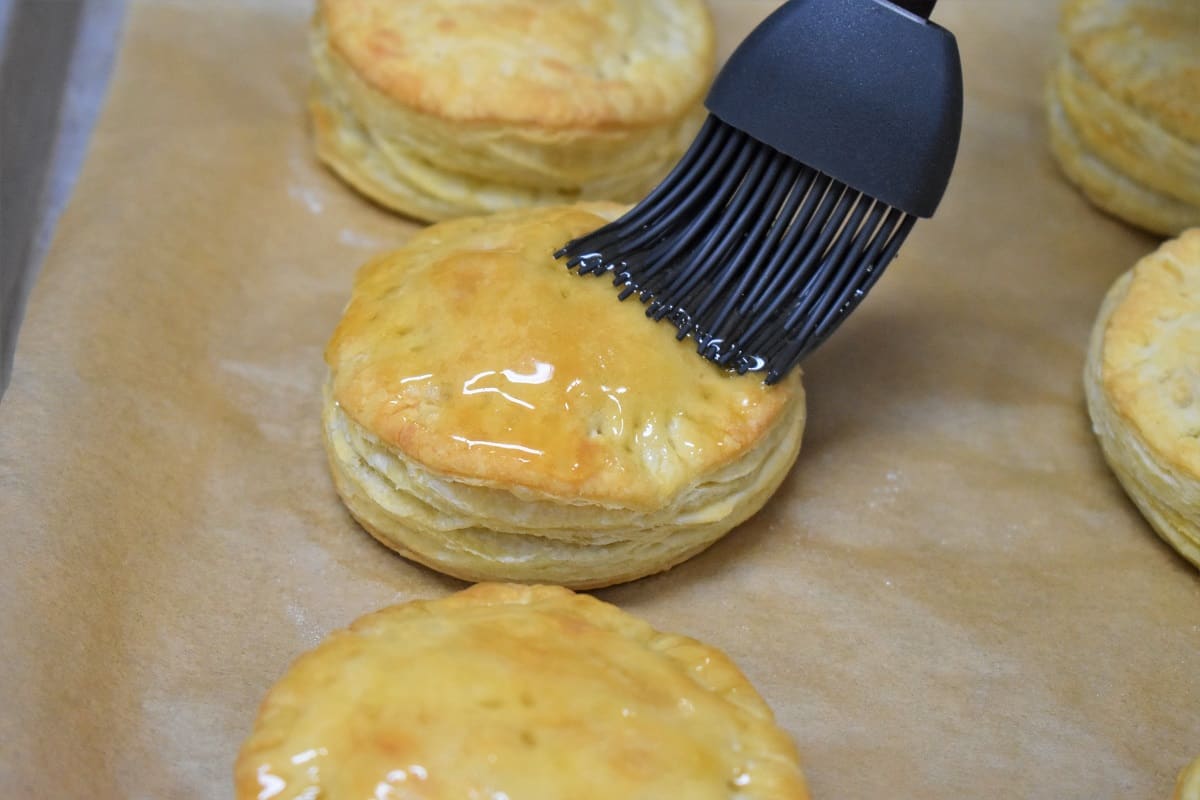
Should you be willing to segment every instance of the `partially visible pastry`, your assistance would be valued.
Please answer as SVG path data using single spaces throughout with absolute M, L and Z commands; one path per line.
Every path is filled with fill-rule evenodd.
M 1187 560 L 1200 567 L 1200 229 L 1191 229 L 1144 258 L 1116 282 L 1106 296 L 1092 334 L 1085 376 L 1088 409 L 1107 460 L 1125 489 L 1154 529 Z
M 382 205 L 426 221 L 529 206 L 597 199 L 633 202 L 656 183 L 688 146 L 705 114 L 701 102 L 715 69 L 715 33 L 710 13 L 702 0 L 318 0 L 311 38 L 316 74 L 310 105 L 318 154 L 343 179 Z
M 330 371 L 324 411 L 325 439 L 337 490 L 355 518 L 384 544 L 417 561 L 462 579 L 538 582 L 590 589 L 665 570 L 699 552 L 761 508 L 787 474 L 799 451 L 806 413 L 799 373 L 769 388 L 757 376 L 732 374 L 699 357 L 690 343 L 677 341 L 672 326 L 650 323 L 638 302 L 618 302 L 607 282 L 574 276 L 551 256 L 561 244 L 616 217 L 623 208 L 610 203 L 534 209 L 440 223 L 419 232 L 406 246 L 365 266 L 357 275 L 350 303 L 325 352 Z
M 1068 0 L 1063 7 L 1061 26 L 1063 52 L 1047 83 L 1046 98 L 1052 150 L 1065 174 L 1100 208 L 1147 230 L 1171 236 L 1200 223 L 1200 4 L 1192 0 Z
M 1197 758 L 1180 773 L 1172 800 L 1200 800 L 1200 758 Z
M 656 632 L 647 623 L 597 599 L 559 588 L 482 584 L 440 600 L 397 605 L 363 617 L 298 659 L 267 695 L 234 767 L 237 800 L 363 800 L 367 798 L 450 800 L 510 798 L 514 800 L 804 800 L 808 797 L 795 746 L 747 679 L 723 653 L 690 638 Z

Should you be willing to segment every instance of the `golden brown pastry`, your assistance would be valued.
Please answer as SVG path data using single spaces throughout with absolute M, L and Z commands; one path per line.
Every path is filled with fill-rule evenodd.
M 1200 758 L 1198 758 L 1180 772 L 1172 800 L 1200 800 Z
M 1191 229 L 1177 239 L 1166 242 L 1117 281 L 1106 296 L 1092 334 L 1085 379 L 1088 408 L 1105 456 L 1121 483 L 1155 530 L 1188 560 L 1200 567 L 1200 229 Z
M 656 183 L 689 144 L 705 113 L 700 103 L 714 72 L 716 34 L 704 0 L 330 0 L 319 0 L 311 40 L 317 75 L 310 103 L 319 156 L 345 180 L 382 205 L 423 220 L 435 220 L 527 206 L 597 199 L 633 202 Z
M 692 639 L 660 632 L 614 606 L 556 587 L 484 584 L 440 600 L 397 605 L 364 617 L 298 659 L 268 694 L 234 768 L 237 800 L 363 800 L 368 797 L 401 800 L 612 800 L 617 797 L 656 800 L 803 800 L 808 796 L 795 747 L 753 687 L 724 654 Z
M 1064 49 L 1047 85 L 1047 102 L 1052 151 L 1067 174 L 1097 206 L 1136 225 L 1171 236 L 1200 223 L 1200 4 L 1192 0 L 1070 0 L 1064 5 L 1061 27 Z
M 609 203 L 535 209 L 441 223 L 418 233 L 403 249 L 365 265 L 356 278 L 352 299 L 325 352 L 330 371 L 324 415 L 325 437 L 337 490 L 356 519 L 379 540 L 408 557 L 463 579 L 556 583 L 583 589 L 624 581 L 667 569 L 700 551 L 758 510 L 784 479 L 798 453 L 804 424 L 804 397 L 798 374 L 771 388 L 754 376 L 735 376 L 697 356 L 691 343 L 675 341 L 672 326 L 652 324 L 636 301 L 619 303 L 609 282 L 575 277 L 551 257 L 556 247 L 616 216 L 622 209 Z

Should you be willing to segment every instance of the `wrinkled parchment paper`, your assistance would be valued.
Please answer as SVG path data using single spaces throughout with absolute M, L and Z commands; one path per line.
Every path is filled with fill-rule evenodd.
M 1054 41 L 1052 4 L 1043 0 L 943 3 L 937 18 L 959 34 L 969 91 L 959 168 L 937 218 L 921 224 L 868 303 L 806 367 L 811 423 L 797 468 L 765 512 L 701 556 L 667 574 L 598 593 L 664 628 L 697 636 L 731 652 L 800 743 L 816 798 L 1167 798 L 1176 771 L 1200 751 L 1200 575 L 1153 536 L 1104 467 L 1084 413 L 1080 377 L 1087 334 L 1104 289 L 1154 242 L 1093 210 L 1058 176 L 1048 157 L 1038 97 Z M 355 527 L 334 495 L 318 437 L 322 349 L 347 297 L 353 270 L 372 254 L 402 242 L 415 228 L 359 199 L 313 163 L 304 123 L 306 2 L 194 2 L 135 3 L 110 98 L 82 177 L 29 306 L 10 390 L 0 406 L 0 783 L 11 797 L 228 798 L 232 762 L 261 696 L 297 654 L 362 613 L 405 598 L 439 596 L 462 586 L 392 555 Z M 717 5 L 726 50 L 772 5 L 732 0 Z

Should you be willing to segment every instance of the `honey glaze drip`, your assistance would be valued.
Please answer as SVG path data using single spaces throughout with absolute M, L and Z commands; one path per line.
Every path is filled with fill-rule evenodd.
M 369 264 L 358 276 L 354 297 L 326 355 L 335 372 L 334 396 L 352 419 L 433 469 L 463 476 L 523 483 L 530 475 L 549 492 L 585 493 L 610 480 L 645 481 L 647 496 L 672 489 L 687 473 L 736 459 L 776 416 L 791 392 L 789 385 L 767 388 L 758 378 L 734 376 L 697 357 L 691 344 L 676 341 L 670 326 L 650 324 L 636 305 L 616 303 L 606 284 L 573 278 L 551 258 L 556 245 L 602 223 L 602 219 L 579 208 L 559 208 L 443 223 L 418 234 L 404 251 Z

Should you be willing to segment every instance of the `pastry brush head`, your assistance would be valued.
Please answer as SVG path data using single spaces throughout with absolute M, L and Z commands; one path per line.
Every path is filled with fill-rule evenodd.
M 897 252 L 918 217 L 931 217 L 945 191 L 957 152 L 962 112 L 962 71 L 954 36 L 926 19 L 934 0 L 789 0 L 752 32 L 720 72 L 705 103 L 711 114 L 686 154 L 660 186 L 620 219 L 567 244 L 554 255 L 582 275 L 609 275 L 623 300 L 635 296 L 647 305 L 646 316 L 676 325 L 678 338 L 694 337 L 701 355 L 740 373 L 763 372 L 767 383 L 777 382 L 828 337 L 865 296 Z

